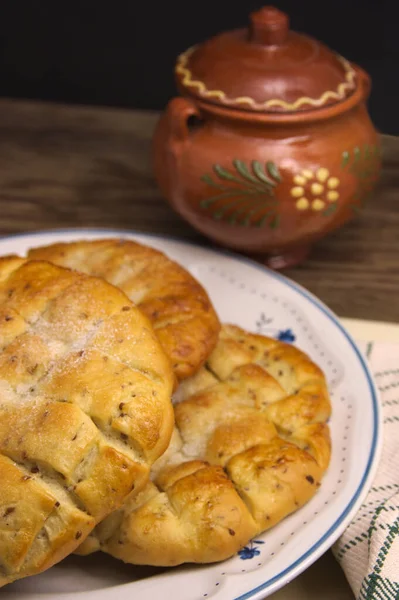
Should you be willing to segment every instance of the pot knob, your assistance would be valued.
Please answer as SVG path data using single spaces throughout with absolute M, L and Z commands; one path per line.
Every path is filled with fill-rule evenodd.
M 249 29 L 251 41 L 257 43 L 264 45 L 278 45 L 282 44 L 286 41 L 289 31 L 289 18 L 286 14 L 274 7 L 270 6 L 264 6 L 261 9 L 250 14 L 250 25 Z

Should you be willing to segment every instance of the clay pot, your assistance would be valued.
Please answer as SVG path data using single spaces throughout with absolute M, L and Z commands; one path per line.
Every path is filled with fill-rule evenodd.
M 177 85 L 182 96 L 171 100 L 159 121 L 153 139 L 154 172 L 161 190 L 176 211 L 195 228 L 219 244 L 260 258 L 275 269 L 299 262 L 306 256 L 312 243 L 341 226 L 361 210 L 362 202 L 374 187 L 380 171 L 380 139 L 367 113 L 366 102 L 370 89 L 370 79 L 364 71 L 311 38 L 289 30 L 287 16 L 274 8 L 266 7 L 250 15 L 250 27 L 221 34 L 179 55 L 176 66 Z

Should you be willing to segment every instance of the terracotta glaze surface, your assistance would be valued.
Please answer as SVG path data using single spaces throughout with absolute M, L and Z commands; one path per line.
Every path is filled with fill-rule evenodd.
M 271 7 L 266 7 L 250 15 L 248 28 L 225 32 L 200 45 L 189 48 L 178 57 L 175 71 L 179 88 L 183 93 L 187 92 L 200 98 L 222 105 L 258 111 L 269 111 L 288 112 L 329 105 L 350 95 L 356 87 L 356 71 L 346 59 L 331 52 L 328 48 L 311 38 L 289 30 L 289 21 L 287 15 Z
M 190 49 L 178 57 L 175 72 L 181 96 L 171 100 L 160 119 L 153 138 L 154 172 L 161 191 L 178 213 L 199 231 L 217 243 L 250 255 L 263 255 L 270 266 L 280 268 L 299 262 L 306 256 L 312 243 L 345 223 L 357 213 L 378 179 L 381 161 L 379 137 L 369 117 L 366 104 L 370 89 L 370 79 L 364 71 L 310 37 L 290 31 L 287 16 L 271 6 L 250 15 L 248 28 L 224 33 Z

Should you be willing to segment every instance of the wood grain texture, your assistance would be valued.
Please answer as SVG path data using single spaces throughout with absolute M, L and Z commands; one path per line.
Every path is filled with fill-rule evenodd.
M 0 100 L 0 234 L 66 227 L 118 227 L 174 235 L 207 245 L 211 244 L 177 216 L 161 196 L 153 177 L 150 159 L 150 147 L 153 130 L 158 117 L 156 113 Z M 382 178 L 377 190 L 358 219 L 321 242 L 315 247 L 312 255 L 304 264 L 284 273 L 317 295 L 340 315 L 347 317 L 382 320 L 399 321 L 399 187 L 399 138 L 384 136 L 384 165 Z

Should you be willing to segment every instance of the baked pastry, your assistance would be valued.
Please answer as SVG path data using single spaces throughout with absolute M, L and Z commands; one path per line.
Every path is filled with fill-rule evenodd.
M 157 250 L 135 242 L 123 239 L 105 239 L 70 243 L 57 243 L 46 247 L 34 248 L 29 253 L 28 257 L 48 260 L 56 264 L 78 270 L 93 275 L 102 277 L 123 290 L 140 308 L 149 318 L 179 380 L 189 377 L 199 369 L 215 346 L 220 328 L 220 323 L 206 292 L 200 284 L 182 267 Z
M 147 318 L 131 303 L 123 292 L 104 281 L 39 261 L 28 261 L 15 257 L 0 258 L 0 586 L 46 569 L 73 551 L 100 520 L 119 507 L 134 487 L 138 491 L 146 484 L 151 466 L 168 445 L 173 428 L 173 408 L 170 399 L 174 381 L 173 372 Z
M 78 550 L 79 555 L 101 550 L 128 563 L 163 566 L 177 565 L 186 562 L 206 563 L 220 561 L 230 557 L 254 536 L 273 526 L 287 515 L 298 509 L 316 493 L 330 458 L 330 440 L 327 422 L 331 409 L 324 374 L 302 351 L 276 340 L 245 332 L 236 326 L 223 326 L 218 344 L 204 368 L 195 376 L 181 384 L 178 393 L 180 402 L 175 406 L 176 428 L 169 448 L 153 467 L 152 478 L 143 491 L 101 522 Z

